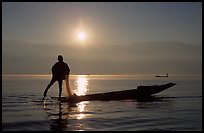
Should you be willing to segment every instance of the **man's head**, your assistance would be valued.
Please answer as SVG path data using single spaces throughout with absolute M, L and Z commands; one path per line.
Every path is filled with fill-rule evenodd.
M 59 55 L 58 57 L 58 61 L 63 61 L 63 59 L 62 55 Z

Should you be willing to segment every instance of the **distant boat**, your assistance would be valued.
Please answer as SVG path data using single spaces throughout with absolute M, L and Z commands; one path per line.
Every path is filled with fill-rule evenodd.
M 165 75 L 157 75 L 154 77 L 168 77 L 168 73 Z

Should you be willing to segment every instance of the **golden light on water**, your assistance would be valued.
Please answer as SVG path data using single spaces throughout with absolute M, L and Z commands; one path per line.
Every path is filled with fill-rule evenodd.
M 44 111 L 48 113 L 50 119 L 55 120 L 62 121 L 71 118 L 75 118 L 79 120 L 82 119 L 89 117 L 92 114 L 87 114 L 88 110 L 87 106 L 89 102 L 90 101 L 83 101 L 75 104 L 78 106 L 74 106 L 76 113 L 73 114 L 69 113 L 73 110 L 71 105 L 70 107 L 68 102 L 68 105 L 66 110 L 64 105 L 63 103 L 59 103 L 59 108 L 53 107 L 54 108 L 50 107 L 49 106 L 53 105 L 48 102 L 50 101 L 44 101 L 43 104 Z M 89 89 L 88 90 L 89 84 L 89 76 L 87 75 L 75 75 L 71 77 L 76 80 L 74 82 L 73 92 L 77 94 L 75 95 L 86 95 Z M 81 128 L 85 125 L 81 124 L 79 125 L 82 126 L 77 128 Z
M 74 88 L 76 89 L 73 90 L 76 95 L 85 95 L 87 93 L 88 89 L 88 76 L 86 75 L 80 75 L 76 78 L 78 79 L 75 81 L 75 87 Z
M 77 119 L 82 119 L 88 116 L 86 115 L 88 114 L 84 113 L 86 111 L 85 108 L 89 101 L 84 101 L 82 102 L 81 102 L 77 104 L 78 108 L 79 114 L 76 115 Z
M 77 78 L 76 82 L 75 80 L 75 90 L 73 90 L 76 95 L 85 95 L 87 93 L 88 89 L 88 84 L 89 86 L 88 81 L 88 76 L 86 75 L 79 75 Z M 84 102 L 77 103 L 77 107 L 79 112 L 80 113 L 76 115 L 77 119 L 82 119 L 86 117 L 87 115 L 88 114 L 84 113 L 86 105 L 90 102 L 88 101 L 82 101 Z

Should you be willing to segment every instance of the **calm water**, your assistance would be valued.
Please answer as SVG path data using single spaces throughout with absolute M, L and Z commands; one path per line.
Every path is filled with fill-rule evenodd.
M 85 101 L 74 105 L 70 105 L 67 103 L 61 103 L 55 100 L 51 99 L 51 96 L 58 96 L 58 84 L 56 83 L 52 86 L 48 92 L 48 96 L 45 102 L 41 102 L 43 91 L 49 82 L 50 78 L 49 76 L 2 76 L 2 130 L 5 131 L 11 130 L 12 131 L 38 131 L 61 130 L 70 131 L 68 130 L 81 131 L 108 131 L 112 130 L 117 131 L 129 130 L 134 131 L 142 131 L 146 130 L 163 131 L 174 130 L 172 131 L 186 130 L 202 131 L 202 77 L 196 76 L 171 76 L 167 78 L 157 78 L 151 75 L 150 76 L 112 75 L 74 75 L 70 77 L 70 83 L 73 91 L 79 95 L 89 94 L 99 92 L 106 92 L 110 91 L 131 89 L 135 88 L 139 85 L 148 85 L 161 84 L 169 82 L 175 82 L 177 85 L 155 95 L 155 100 L 147 102 L 140 102 L 136 100 L 110 101 Z M 65 90 L 62 94 L 65 95 Z

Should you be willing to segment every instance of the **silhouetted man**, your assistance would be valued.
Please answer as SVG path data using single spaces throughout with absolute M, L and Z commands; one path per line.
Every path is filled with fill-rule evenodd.
M 63 62 L 63 58 L 62 55 L 59 55 L 58 58 L 58 62 L 53 65 L 52 70 L 52 78 L 50 82 L 44 92 L 44 96 L 43 99 L 45 98 L 48 90 L 56 81 L 58 81 L 59 87 L 59 98 L 61 98 L 62 88 L 63 79 L 64 81 L 67 77 L 68 75 L 69 77 L 70 69 L 67 63 Z

